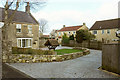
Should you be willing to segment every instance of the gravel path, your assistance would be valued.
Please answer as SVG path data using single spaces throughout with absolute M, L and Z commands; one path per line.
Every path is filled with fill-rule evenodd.
M 11 66 L 18 69 L 23 72 L 29 75 L 34 78 L 113 78 L 117 77 L 111 74 L 106 72 L 104 72 L 98 69 L 101 65 L 101 51 L 97 50 L 90 50 L 91 52 L 90 54 L 76 59 L 60 62 L 43 63 L 11 63 L 10 66 Z

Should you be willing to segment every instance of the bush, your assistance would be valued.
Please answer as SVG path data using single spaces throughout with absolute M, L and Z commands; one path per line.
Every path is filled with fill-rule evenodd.
M 53 51 L 45 50 L 40 50 L 28 48 L 21 48 L 13 47 L 12 50 L 12 54 L 25 54 L 38 55 L 53 55 L 54 52 Z
M 74 35 L 72 34 L 69 38 L 69 40 L 74 40 Z
M 67 37 L 67 36 L 64 32 L 64 35 L 62 37 L 62 44 L 69 44 L 69 37 Z
M 78 30 L 76 33 L 76 41 L 79 43 L 81 43 L 86 40 L 89 41 L 95 38 L 95 35 L 91 34 L 88 30 Z

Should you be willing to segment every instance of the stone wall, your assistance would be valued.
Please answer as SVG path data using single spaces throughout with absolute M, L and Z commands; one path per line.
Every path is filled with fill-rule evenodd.
M 39 47 L 45 47 L 45 45 L 44 45 L 47 40 L 43 39 L 39 39 Z
M 84 51 L 83 52 L 79 52 L 67 54 L 61 55 L 33 55 L 19 54 L 12 54 L 10 57 L 11 60 L 9 61 L 12 63 L 30 63 L 43 62 L 55 62 L 53 61 L 58 62 L 59 62 L 67 60 L 74 59 L 80 57 L 84 55 L 86 55 L 90 53 L 89 49 L 84 49 Z M 7 62 L 4 58 L 3 61 L 3 62 Z M 80 47 L 79 49 L 81 49 Z
M 102 50 L 102 68 L 106 70 L 120 74 L 120 44 L 116 44 L 118 43 L 114 44 L 104 44 Z

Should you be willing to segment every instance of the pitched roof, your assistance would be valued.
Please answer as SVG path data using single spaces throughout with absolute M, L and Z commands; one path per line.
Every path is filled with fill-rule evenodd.
M 63 29 L 58 30 L 58 32 L 63 31 L 75 31 L 81 27 L 82 27 L 82 25 L 81 26 L 77 26 L 65 27 L 61 28 Z
M 53 39 L 50 39 L 46 41 L 45 46 L 59 46 L 59 44 L 57 40 Z
M 119 26 L 118 22 L 119 24 L 120 22 L 120 18 L 116 18 L 118 19 L 105 20 L 101 21 L 96 21 L 94 25 L 89 29 L 91 30 L 95 30 L 108 29 L 112 29 L 120 27 Z
M 15 15 L 12 21 L 13 22 L 23 23 L 27 23 L 38 24 L 37 20 L 33 17 L 31 13 L 28 13 L 20 11 L 16 11 Z M 0 6 L 0 21 L 3 22 L 4 22 L 4 8 L 1 8 Z M 14 11 L 14 10 L 9 9 L 8 12 L 9 13 L 8 16 L 9 18 L 11 16 Z

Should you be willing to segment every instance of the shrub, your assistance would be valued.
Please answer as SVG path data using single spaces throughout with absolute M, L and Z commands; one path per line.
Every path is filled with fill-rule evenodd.
M 74 36 L 73 33 L 70 37 L 69 35 L 69 40 L 74 40 Z
M 40 50 L 28 48 L 21 48 L 13 47 L 12 50 L 12 54 L 25 54 L 38 55 L 53 55 L 54 52 L 53 51 L 45 50 Z
M 95 38 L 95 35 L 91 34 L 88 30 L 78 30 L 76 33 L 76 40 L 78 43 L 82 43 L 83 41 L 88 40 L 88 41 Z
M 64 32 L 64 35 L 62 37 L 62 43 L 65 44 L 69 44 L 69 37 L 67 37 L 67 36 Z

